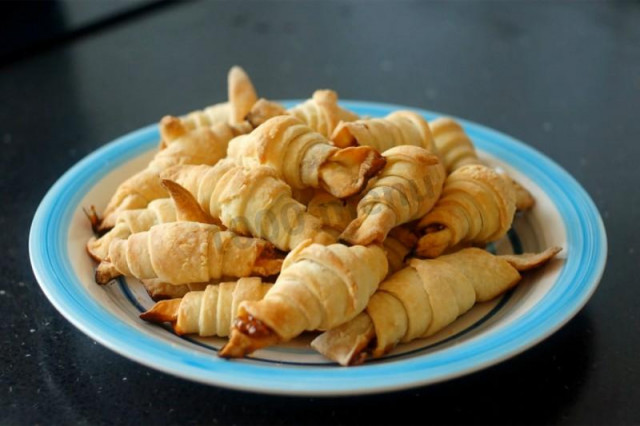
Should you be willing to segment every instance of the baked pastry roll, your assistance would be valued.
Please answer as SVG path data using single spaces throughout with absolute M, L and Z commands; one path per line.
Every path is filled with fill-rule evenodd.
M 117 215 L 122 211 L 146 207 L 151 200 L 168 197 L 162 185 L 158 173 L 167 168 L 181 164 L 214 164 L 226 156 L 227 146 L 230 140 L 238 134 L 244 131 L 240 128 L 231 126 L 225 123 L 219 123 L 212 127 L 200 128 L 188 131 L 178 118 L 167 116 L 161 121 L 160 127 L 166 147 L 157 153 L 146 169 L 134 175 L 122 183 L 117 189 L 104 211 L 104 218 L 100 222 L 96 217 L 93 221 L 99 231 L 104 231 L 113 227 L 117 219 Z
M 515 192 L 510 181 L 488 167 L 480 165 L 467 165 L 458 169 L 447 177 L 441 197 L 433 209 L 422 218 L 418 224 L 418 229 L 423 230 L 424 234 L 417 243 L 416 252 L 420 257 L 436 257 L 452 247 L 465 243 L 484 244 L 497 240 L 505 235 L 511 226 L 515 211 Z
M 482 163 L 478 156 L 473 143 L 459 123 L 453 119 L 446 117 L 441 117 L 434 120 L 429 123 L 437 150 L 442 160 L 448 174 L 466 165 L 478 165 Z M 535 201 L 530 192 L 517 182 L 509 177 L 516 192 L 516 209 L 519 211 L 527 210 L 533 207 Z
M 310 128 L 293 116 L 279 116 L 270 119 L 246 136 L 234 139 L 230 144 L 227 155 L 248 169 L 263 165 L 272 167 L 280 178 L 295 189 L 311 188 L 321 188 L 339 198 L 344 198 L 359 192 L 364 186 L 369 178 L 376 174 L 384 165 L 385 161 L 374 149 L 367 147 L 353 147 L 342 149 L 336 148 L 324 137 Z
M 304 123 L 315 131 L 321 134 L 326 138 L 331 137 L 336 126 L 341 122 L 351 122 L 359 119 L 358 115 L 338 105 L 338 96 L 336 92 L 332 90 L 317 90 L 313 93 L 312 98 L 288 110 L 288 112 L 299 119 Z
M 131 234 L 148 230 L 153 226 L 160 223 L 174 222 L 177 220 L 175 207 L 172 200 L 168 198 L 162 198 L 150 202 L 146 208 L 123 211 L 118 216 L 115 226 L 99 238 L 92 237 L 87 244 L 87 251 L 94 260 L 100 261 L 105 259 L 108 255 L 109 244 L 115 240 L 128 238 Z
M 101 261 L 107 257 L 110 244 L 115 240 L 126 239 L 132 234 L 149 230 L 153 225 L 178 221 L 189 221 L 219 225 L 224 227 L 219 220 L 212 217 L 201 208 L 191 193 L 174 182 L 163 180 L 162 185 L 168 192 L 171 198 L 163 198 L 152 201 L 146 208 L 123 211 L 118 216 L 115 226 L 99 238 L 92 237 L 87 244 L 87 251 L 94 260 Z
M 476 303 L 491 300 L 515 286 L 522 278 L 519 272 L 539 266 L 555 256 L 561 250 L 555 247 L 538 254 L 498 256 L 477 248 L 469 248 L 434 259 L 412 259 L 407 267 L 394 274 L 381 283 L 377 291 L 371 298 L 365 311 L 351 321 L 318 336 L 310 345 L 329 358 L 343 365 L 359 363 L 370 356 L 379 357 L 387 353 L 400 343 L 430 336 L 441 330 L 470 309 Z
M 211 336 L 228 337 L 232 327 L 238 305 L 243 302 L 261 300 L 273 284 L 263 283 L 260 277 L 246 277 L 235 281 L 209 285 L 199 291 L 189 291 L 179 298 L 157 302 L 152 308 L 140 315 L 142 319 L 155 323 L 170 322 L 175 332 L 180 335 L 189 334 L 196 334 L 203 337 Z
M 281 273 L 273 286 L 261 301 L 245 302 L 240 304 L 229 343 L 221 350 L 220 355 L 224 357 L 241 357 L 262 347 L 281 341 L 291 340 L 306 330 L 323 330 L 330 329 L 350 320 L 365 308 L 370 297 L 387 273 L 387 261 L 383 250 L 378 246 L 355 246 L 349 247 L 339 244 L 326 246 L 304 242 L 286 256 Z
M 291 115 L 297 118 L 314 131 L 322 134 L 325 138 L 329 138 L 332 134 L 335 128 L 341 121 L 348 122 L 354 121 L 358 119 L 358 115 L 338 105 L 338 96 L 336 92 L 332 90 L 318 90 L 313 93 L 312 98 L 287 110 L 280 104 L 265 99 L 261 99 L 256 102 L 247 116 L 247 120 L 255 127 L 257 127 L 273 117 L 283 115 Z
M 444 170 L 437 156 L 420 147 L 404 145 L 386 150 L 383 155 L 388 162 L 377 178 L 369 187 L 366 193 L 358 204 L 358 217 L 350 223 L 339 238 L 351 244 L 359 244 L 382 243 L 391 229 L 399 225 L 422 217 L 432 208 L 440 196 L 445 176 Z
M 162 176 L 177 183 L 194 195 L 198 203 L 205 212 L 218 219 L 230 230 L 242 235 L 250 235 L 268 240 L 281 250 L 288 251 L 304 240 L 309 239 L 319 242 L 328 243 L 334 241 L 332 237 L 322 231 L 322 224 L 317 218 L 307 213 L 305 206 L 293 199 L 290 187 L 278 178 L 276 173 L 272 168 L 261 166 L 251 169 L 246 169 L 236 164 L 230 159 L 226 159 L 213 166 L 179 166 L 163 172 Z
M 383 118 L 378 118 L 339 123 L 330 138 L 337 147 L 357 146 L 370 146 L 381 152 L 400 145 L 411 145 L 421 147 L 432 153 L 436 151 L 430 128 L 427 122 L 420 114 L 410 111 L 396 111 Z
M 271 244 L 264 240 L 239 236 L 230 231 L 221 231 L 218 226 L 193 222 L 177 222 L 155 225 L 148 231 L 132 234 L 127 240 L 115 240 L 110 245 L 108 259 L 101 262 L 96 271 L 96 283 L 105 284 L 118 275 L 131 276 L 140 279 L 159 279 L 166 283 L 175 285 L 206 282 L 224 277 L 242 277 L 254 275 L 269 276 L 279 272 L 282 262 Z

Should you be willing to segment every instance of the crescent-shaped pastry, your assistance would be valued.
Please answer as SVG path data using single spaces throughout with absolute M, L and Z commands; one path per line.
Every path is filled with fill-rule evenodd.
M 354 147 L 343 149 L 336 148 L 324 137 L 293 116 L 279 116 L 270 119 L 246 136 L 234 139 L 229 145 L 228 156 L 248 169 L 262 165 L 271 167 L 276 171 L 277 175 L 294 189 L 313 188 L 322 188 L 338 198 L 344 198 L 359 192 L 366 184 L 369 178 L 376 174 L 384 165 L 384 159 L 374 149 L 367 147 Z
M 272 168 L 261 166 L 251 169 L 246 169 L 236 164 L 230 159 L 226 159 L 213 166 L 179 166 L 163 172 L 163 177 L 176 182 L 193 194 L 201 207 L 214 218 L 218 218 L 228 229 L 242 235 L 250 235 L 268 240 L 281 250 L 288 251 L 304 240 L 311 239 L 317 242 L 327 243 L 334 241 L 333 237 L 322 231 L 322 223 L 315 217 L 306 212 L 306 207 L 292 198 L 290 187 L 280 180 Z
M 118 216 L 115 226 L 99 238 L 92 237 L 87 244 L 87 251 L 94 260 L 101 261 L 105 259 L 108 255 L 108 250 L 111 242 L 115 240 L 128 238 L 131 234 L 148 230 L 154 225 L 161 223 L 175 222 L 177 220 L 175 207 L 172 200 L 168 198 L 162 198 L 150 202 L 146 208 L 123 211 Z
M 462 127 L 456 120 L 448 117 L 441 117 L 429 122 L 437 150 L 442 160 L 448 174 L 466 165 L 477 165 L 482 163 L 478 156 L 474 146 L 471 140 Z M 530 192 L 517 182 L 509 177 L 516 192 L 516 208 L 519 212 L 531 209 L 536 202 Z
M 329 138 L 332 134 L 335 128 L 341 121 L 346 122 L 354 121 L 358 119 L 358 115 L 350 111 L 339 106 L 337 93 L 332 90 L 317 90 L 308 100 L 287 110 L 280 104 L 265 99 L 261 99 L 256 102 L 247 116 L 247 120 L 254 128 L 259 126 L 271 118 L 282 115 L 292 115 L 300 120 L 314 131 L 322 134 L 325 138 Z
M 239 236 L 230 231 L 221 231 L 218 226 L 193 222 L 177 222 L 155 225 L 148 231 L 132 234 L 127 240 L 114 240 L 109 247 L 108 260 L 101 262 L 96 271 L 96 283 L 105 284 L 118 275 L 131 276 L 140 279 L 159 279 L 166 283 L 175 285 L 206 282 L 224 277 L 242 277 L 254 275 L 267 276 L 278 273 L 282 263 L 271 244 L 264 240 Z
M 204 127 L 188 131 L 178 118 L 167 116 L 159 123 L 166 147 L 157 153 L 146 169 L 134 175 L 121 184 L 113 195 L 103 213 L 104 219 L 100 221 L 98 229 L 102 232 L 113 227 L 120 212 L 127 210 L 143 208 L 155 199 L 168 197 L 160 181 L 159 172 L 173 166 L 183 164 L 204 164 L 213 165 L 226 156 L 227 146 L 230 140 L 245 130 L 223 123 L 219 123 L 212 127 Z
M 312 98 L 288 110 L 289 114 L 295 116 L 312 129 L 327 138 L 331 137 L 336 126 L 341 122 L 352 122 L 359 118 L 357 114 L 343 108 L 338 105 L 338 96 L 336 92 L 332 90 L 318 90 L 313 93 Z
M 373 243 L 382 243 L 391 229 L 399 225 L 422 217 L 432 208 L 440 196 L 445 176 L 444 170 L 437 156 L 420 147 L 404 145 L 386 150 L 383 155 L 388 162 L 377 178 L 370 186 L 364 196 L 358 204 L 358 218 L 352 221 L 339 238 L 349 243 L 365 245 Z
M 178 298 L 158 302 L 152 308 L 140 315 L 142 319 L 155 323 L 170 322 L 175 332 L 180 335 L 189 334 L 196 334 L 203 337 L 212 336 L 227 337 L 230 333 L 238 306 L 241 302 L 261 300 L 273 284 L 263 283 L 260 277 L 246 277 L 235 281 L 209 285 L 199 291 L 191 291 Z
M 462 243 L 485 244 L 496 240 L 504 236 L 511 226 L 515 211 L 515 192 L 510 181 L 488 167 L 480 165 L 466 165 L 455 171 L 447 177 L 441 197 L 433 209 L 420 220 L 418 226 L 424 233 L 417 244 L 416 253 L 421 257 L 437 257 L 448 249 Z
M 240 303 L 230 341 L 219 353 L 224 357 L 241 357 L 260 348 L 277 342 L 290 340 L 307 330 L 324 330 L 333 328 L 353 318 L 365 308 L 370 297 L 387 273 L 387 261 L 383 250 L 378 246 L 355 246 L 349 247 L 339 244 L 334 244 L 327 246 L 307 242 L 300 245 L 287 256 L 277 281 L 261 301 Z
M 188 221 L 212 224 L 224 227 L 218 219 L 212 217 L 201 208 L 191 193 L 174 182 L 163 180 L 162 185 L 168 192 L 171 198 L 163 198 L 152 201 L 146 208 L 123 211 L 118 216 L 115 226 L 106 233 L 98 238 L 92 237 L 87 244 L 87 251 L 92 258 L 99 262 L 107 258 L 110 244 L 116 239 L 126 239 L 132 234 L 147 231 L 156 224 L 180 221 Z
M 436 153 L 435 147 L 429 124 L 420 114 L 410 111 L 396 111 L 383 118 L 378 118 L 346 122 L 341 122 L 334 130 L 331 139 L 336 146 L 340 147 L 357 146 L 370 146 L 381 152 L 397 146 L 410 145 L 421 147 L 432 153 Z
M 477 248 L 469 248 L 434 259 L 412 259 L 407 267 L 392 275 L 381 283 L 377 291 L 370 299 L 366 310 L 354 319 L 317 337 L 310 345 L 329 358 L 343 365 L 358 363 L 370 356 L 379 357 L 387 353 L 399 343 L 430 336 L 441 330 L 467 311 L 476 303 L 491 300 L 515 286 L 521 279 L 519 271 L 527 270 L 542 265 L 555 256 L 561 250 L 555 247 L 538 254 L 498 256 Z

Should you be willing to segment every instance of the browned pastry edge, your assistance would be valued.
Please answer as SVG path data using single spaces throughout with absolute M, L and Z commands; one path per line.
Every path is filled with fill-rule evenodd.
M 255 318 L 242 309 L 234 323 L 230 338 L 227 344 L 220 349 L 218 356 L 225 358 L 241 358 L 261 348 L 277 344 L 281 340 L 273 330 L 272 330 L 261 321 Z

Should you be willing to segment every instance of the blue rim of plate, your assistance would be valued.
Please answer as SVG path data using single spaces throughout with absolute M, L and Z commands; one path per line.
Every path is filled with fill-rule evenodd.
M 155 369 L 193 381 L 235 389 L 275 394 L 329 396 L 374 393 L 397 390 L 439 382 L 482 369 L 518 354 L 544 339 L 570 320 L 587 302 L 597 287 L 604 270 L 607 254 L 607 238 L 602 220 L 591 198 L 575 179 L 554 161 L 516 139 L 481 125 L 458 118 L 479 149 L 505 162 L 534 181 L 549 197 L 562 218 L 566 232 L 566 259 L 554 285 L 534 307 L 505 326 L 479 339 L 473 339 L 427 355 L 348 368 L 304 367 L 253 364 L 226 360 L 165 342 L 134 328 L 99 304 L 85 289 L 73 270 L 68 254 L 68 238 L 71 221 L 80 201 L 95 184 L 114 168 L 156 146 L 159 135 L 157 125 L 148 126 L 119 138 L 90 154 L 65 173 L 50 189 L 39 206 L 32 222 L 29 239 L 30 258 L 36 278 L 45 294 L 58 311 L 84 333 L 119 354 Z M 397 109 L 411 109 L 431 119 L 444 114 L 396 105 L 357 101 L 342 101 L 342 105 L 364 116 L 383 116 Z M 287 107 L 301 101 L 296 100 L 282 101 Z

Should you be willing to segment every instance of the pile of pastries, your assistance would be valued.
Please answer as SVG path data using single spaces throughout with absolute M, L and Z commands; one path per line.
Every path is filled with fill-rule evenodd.
M 461 125 L 446 116 L 429 122 L 413 111 L 396 111 L 383 118 L 364 118 L 340 106 L 335 91 L 318 89 L 309 100 L 289 109 L 259 96 L 245 71 L 235 66 L 228 73 L 228 101 L 179 117 L 168 116 L 161 119 L 159 149 L 147 167 L 120 184 L 102 212 L 87 212 L 96 235 L 86 244 L 89 255 L 98 262 L 95 278 L 102 285 L 121 275 L 139 279 L 157 304 L 141 315 L 142 320 L 171 324 L 177 334 L 229 337 L 219 356 L 242 357 L 267 346 L 289 341 L 306 332 L 318 332 L 310 346 L 341 365 L 359 364 L 369 357 L 381 357 L 398 345 L 435 334 L 479 302 L 490 300 L 510 289 L 521 279 L 520 272 L 543 265 L 560 250 L 552 247 L 541 253 L 495 256 L 482 247 L 505 236 L 517 211 L 524 215 L 536 202 L 528 191 L 504 173 L 482 164 Z

